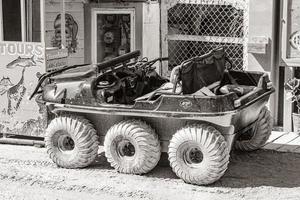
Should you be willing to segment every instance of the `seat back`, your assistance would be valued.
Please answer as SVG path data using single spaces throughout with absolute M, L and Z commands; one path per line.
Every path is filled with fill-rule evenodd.
M 202 56 L 196 57 L 186 61 L 181 65 L 179 72 L 179 78 L 182 82 L 182 90 L 183 94 L 191 94 L 197 91 L 203 87 L 207 86 L 222 79 L 225 71 L 225 55 L 224 51 L 221 47 L 220 49 L 213 50 L 206 54 Z

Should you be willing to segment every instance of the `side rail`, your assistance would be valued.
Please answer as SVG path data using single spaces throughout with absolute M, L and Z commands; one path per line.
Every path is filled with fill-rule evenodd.
M 261 98 L 262 98 L 267 95 L 269 95 L 275 91 L 275 90 L 272 85 L 272 82 L 269 81 L 269 78 L 267 74 L 263 74 L 260 78 L 257 85 L 253 90 L 241 97 L 234 101 L 234 105 L 236 109 L 237 108 L 246 104 L 256 101 Z

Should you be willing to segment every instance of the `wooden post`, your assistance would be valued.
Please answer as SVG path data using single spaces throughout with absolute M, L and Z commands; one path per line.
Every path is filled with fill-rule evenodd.
M 45 46 L 46 46 L 45 41 L 45 36 L 46 32 L 45 27 L 45 0 L 40 0 L 40 13 L 41 23 L 40 21 L 41 25 L 40 23 L 41 27 L 41 43 Z
M 3 33 L 3 15 L 2 4 L 2 0 L 0 0 L 0 13 L 1 11 L 0 16 L 0 41 L 3 41 L 4 38 Z
M 21 10 L 21 30 L 22 42 L 25 42 L 26 40 L 26 9 L 25 2 L 24 0 L 20 0 Z
M 66 31 L 65 26 L 65 0 L 62 0 L 61 3 L 61 47 L 62 49 L 66 48 L 66 36 L 65 29 Z
M 32 42 L 33 40 L 33 36 L 32 32 L 33 28 L 33 24 L 31 23 L 33 18 L 33 0 L 27 0 L 26 8 L 27 12 L 25 12 L 26 22 L 27 22 L 26 31 L 27 34 L 26 39 L 27 42 Z
M 292 130 L 292 121 L 293 105 L 291 101 L 289 100 L 287 100 L 287 93 L 284 89 L 284 104 L 283 121 L 283 127 L 285 132 L 291 132 Z M 285 78 L 284 82 L 288 82 L 287 81 L 294 76 L 294 71 L 293 67 L 285 67 Z
M 279 100 L 279 89 L 280 91 L 279 82 L 279 70 L 280 66 L 279 61 L 281 55 L 280 54 L 280 50 L 281 46 L 280 42 L 281 38 L 280 39 L 281 33 L 281 23 L 280 23 L 282 18 L 281 5 L 282 2 L 274 1 L 273 4 L 273 14 L 272 19 L 273 23 L 272 28 L 272 39 L 273 37 L 271 44 L 272 53 L 271 58 L 271 72 L 270 77 L 272 82 L 275 89 L 275 94 L 271 95 L 270 102 L 270 110 L 273 116 L 273 119 L 274 125 L 278 125 L 279 119 L 279 113 L 281 110 L 279 112 L 279 107 L 278 106 L 280 101 Z M 280 13 L 280 15 L 277 14 Z
M 167 15 L 170 4 L 169 6 L 168 2 L 162 1 L 161 2 L 161 22 L 161 26 L 160 31 L 161 31 L 160 35 L 161 41 L 161 57 L 168 57 L 168 41 L 167 37 L 168 31 L 168 17 Z M 161 75 L 166 76 L 168 76 L 168 62 L 165 62 L 161 64 L 161 67 L 159 71 Z

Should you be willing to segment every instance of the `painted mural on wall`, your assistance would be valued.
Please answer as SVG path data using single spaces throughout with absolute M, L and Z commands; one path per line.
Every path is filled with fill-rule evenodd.
M 68 47 L 69 55 L 67 61 L 69 65 L 81 64 L 86 63 L 84 53 L 85 55 L 84 38 L 85 38 L 84 31 L 85 33 L 84 26 L 84 7 L 85 3 L 81 0 L 73 0 L 71 1 L 65 1 L 65 11 L 66 27 L 68 42 Z M 61 22 L 61 18 L 60 14 L 61 8 L 61 0 L 50 0 L 52 1 L 47 0 L 45 3 L 45 47 L 60 47 L 61 41 L 61 30 L 60 26 Z
M 76 53 L 78 42 L 77 43 L 78 26 L 77 22 L 76 22 L 71 14 L 66 13 L 65 16 L 65 25 L 66 39 L 66 43 L 69 54 Z M 55 30 L 54 35 L 52 39 L 52 46 L 55 47 L 61 47 L 61 14 L 58 14 L 55 19 L 54 22 L 54 28 Z
M 37 82 L 37 75 L 44 72 L 44 47 L 39 43 L 4 42 L 0 42 L 0 47 L 0 103 L 0 132 L 4 133 L 28 135 L 37 136 L 41 135 L 45 126 L 44 118 L 43 120 L 41 109 L 34 100 L 29 100 L 29 97 L 33 90 Z

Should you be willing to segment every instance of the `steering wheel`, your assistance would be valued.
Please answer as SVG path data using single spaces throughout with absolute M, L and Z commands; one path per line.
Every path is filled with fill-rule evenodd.
M 97 80 L 97 86 L 96 84 L 97 89 L 102 89 L 111 88 L 117 85 L 121 85 L 121 81 L 120 80 L 115 74 L 111 73 L 112 74 L 105 74 L 99 78 L 100 80 Z M 102 81 L 101 79 L 102 77 L 103 79 Z

